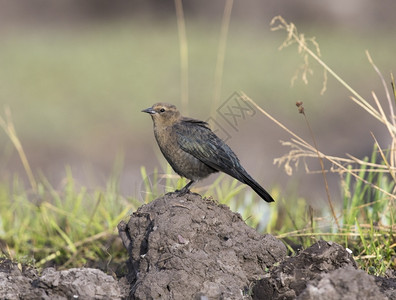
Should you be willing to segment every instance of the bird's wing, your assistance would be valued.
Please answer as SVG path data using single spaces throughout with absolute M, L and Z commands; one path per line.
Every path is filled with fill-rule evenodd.
M 274 201 L 270 194 L 255 181 L 246 171 L 241 165 L 237 157 L 227 144 L 226 144 L 210 130 L 207 123 L 193 119 L 188 119 L 184 118 L 178 123 L 174 125 L 173 124 L 176 135 L 177 142 L 182 149 L 213 169 L 223 172 L 250 186 L 263 199 L 268 202 L 272 202 Z
M 180 123 L 174 125 L 179 146 L 185 151 L 209 166 L 219 171 L 221 171 L 235 177 L 237 176 L 237 169 L 242 168 L 237 157 L 229 147 L 218 137 L 210 130 L 207 123 L 193 119 L 184 118 Z

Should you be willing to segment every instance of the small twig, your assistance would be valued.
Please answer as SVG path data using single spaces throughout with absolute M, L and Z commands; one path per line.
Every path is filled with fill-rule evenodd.
M 380 256 L 376 255 L 362 255 L 364 256 L 359 255 L 357 256 L 352 257 L 355 259 L 353 260 L 363 260 L 377 258 L 381 258 L 381 254 Z
M 326 193 L 328 201 L 329 206 L 336 223 L 338 229 L 340 229 L 340 227 L 337 216 L 336 216 L 334 208 L 332 202 L 330 194 L 325 170 L 322 156 L 321 156 L 317 146 L 316 140 L 309 122 L 305 113 L 304 107 L 303 106 L 303 102 L 300 101 L 295 104 L 298 108 L 299 113 L 301 113 L 304 117 L 311 136 L 313 141 L 314 145 L 320 164 L 325 185 Z
M 372 94 L 373 98 L 375 101 L 377 106 L 381 116 L 382 116 L 382 120 L 381 121 L 387 128 L 392 139 L 393 141 L 396 137 L 395 138 L 396 127 L 392 126 L 392 125 L 388 120 L 384 111 L 375 93 L 373 91 Z
M 393 167 L 394 166 L 396 165 L 396 139 L 393 139 L 392 143 L 391 144 L 390 163 Z M 392 72 L 391 74 L 391 84 L 393 93 L 394 101 L 394 105 L 396 105 L 396 93 L 395 82 L 394 77 Z M 394 115 L 391 116 L 392 122 L 396 122 L 396 116 Z M 395 188 L 396 190 L 396 185 Z
M 338 167 L 344 171 L 350 174 L 357 179 L 370 186 L 370 187 L 382 192 L 383 193 L 388 196 L 389 196 L 394 199 L 396 199 L 396 195 L 390 193 L 376 185 L 370 182 L 351 171 L 347 168 L 341 164 L 329 157 L 325 156 L 324 155 L 325 158 Z
M 394 171 L 396 171 L 396 168 L 394 167 L 388 166 L 390 167 L 381 164 L 373 163 L 356 158 L 356 157 L 349 154 L 346 155 L 352 159 L 352 161 L 348 163 L 356 163 L 360 165 L 364 165 L 370 167 L 377 168 L 370 171 L 377 172 L 383 172 L 383 171 L 388 169 L 389 168 Z M 357 169 L 355 170 L 359 171 L 362 169 Z M 379 170 L 382 169 L 384 170 Z
M 394 100 L 396 105 L 396 90 L 394 77 L 392 72 L 391 74 L 391 84 L 393 92 Z
M 392 102 L 388 88 L 388 87 L 382 74 L 378 68 L 374 63 L 370 55 L 368 50 L 366 50 L 366 55 L 370 63 L 371 64 L 378 75 L 379 76 L 384 88 L 388 102 L 392 123 L 394 127 L 396 126 L 395 119 L 392 117 L 395 116 L 393 108 Z
M 396 184 L 396 176 L 394 170 L 392 170 L 391 166 L 390 166 L 386 157 L 382 150 L 382 149 L 379 144 L 373 133 L 371 131 L 371 134 L 380 152 L 381 156 L 383 160 L 383 161 L 388 169 L 389 174 L 390 174 Z
M 358 237 L 362 235 L 359 233 L 354 233 L 350 232 L 346 233 L 339 232 L 335 233 L 321 232 L 310 232 L 306 233 L 286 233 L 274 236 L 279 239 L 281 239 L 287 237 L 301 237 L 320 236 L 345 236 Z M 371 235 L 374 237 L 381 237 L 384 235 L 381 233 L 375 233 Z
M 189 208 L 183 205 L 179 204 L 174 204 L 176 205 L 172 205 L 172 207 L 176 207 L 183 208 L 189 210 L 191 210 Z

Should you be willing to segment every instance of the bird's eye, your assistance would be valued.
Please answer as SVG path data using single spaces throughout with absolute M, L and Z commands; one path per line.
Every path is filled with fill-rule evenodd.
M 162 108 L 161 107 L 160 112 L 165 112 L 165 110 L 166 109 Z

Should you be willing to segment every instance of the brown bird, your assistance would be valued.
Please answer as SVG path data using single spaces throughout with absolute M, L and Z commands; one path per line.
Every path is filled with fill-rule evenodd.
M 178 192 L 183 193 L 187 193 L 192 184 L 199 180 L 204 178 L 211 174 L 219 171 L 223 172 L 248 185 L 264 200 L 268 202 L 274 201 L 270 194 L 259 185 L 246 171 L 241 165 L 238 158 L 228 145 L 213 133 L 206 122 L 190 118 L 183 117 L 174 105 L 165 103 L 156 103 L 153 106 L 142 111 L 151 115 L 154 127 L 154 134 L 160 149 L 162 153 L 177 174 L 190 180 L 190 182 Z

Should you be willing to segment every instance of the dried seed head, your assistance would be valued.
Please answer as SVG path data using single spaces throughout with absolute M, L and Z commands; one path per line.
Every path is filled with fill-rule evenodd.
M 296 105 L 298 108 L 299 113 L 300 113 L 304 114 L 304 110 L 303 103 L 302 101 L 298 101 L 297 100 Z

